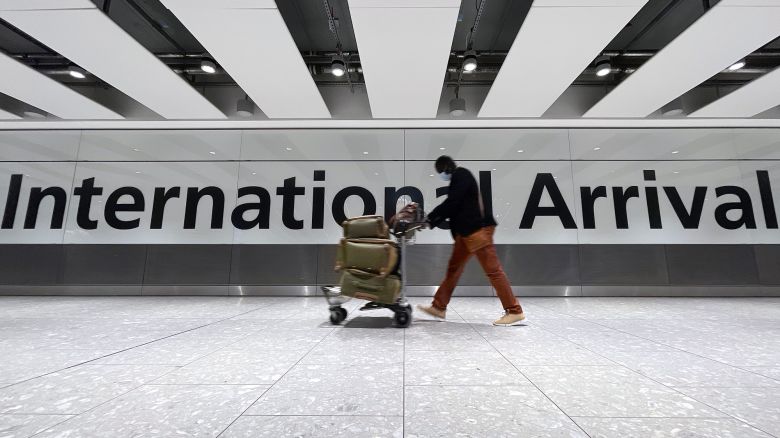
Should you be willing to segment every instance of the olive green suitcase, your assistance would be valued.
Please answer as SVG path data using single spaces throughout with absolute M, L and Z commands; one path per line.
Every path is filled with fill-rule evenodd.
M 341 294 L 348 296 L 384 304 L 395 304 L 398 299 L 401 289 L 401 282 L 399 277 L 394 275 L 381 276 L 355 269 L 348 269 L 343 271 L 341 282 Z
M 340 243 L 337 257 L 336 268 L 337 272 L 343 269 L 356 269 L 382 276 L 385 276 L 393 272 L 398 261 L 398 252 L 394 241 L 387 239 L 342 239 Z
M 362 217 L 351 218 L 346 220 L 342 223 L 343 231 L 343 237 L 347 239 L 368 238 L 389 239 L 389 229 L 382 216 L 360 216 Z

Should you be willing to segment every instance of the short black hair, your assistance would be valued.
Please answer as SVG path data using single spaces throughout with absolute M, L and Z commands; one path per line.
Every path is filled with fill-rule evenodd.
M 452 173 L 457 167 L 456 163 L 451 157 L 446 155 L 441 155 L 443 156 L 438 157 L 435 163 L 435 168 L 437 172 L 442 173 L 440 172 Z

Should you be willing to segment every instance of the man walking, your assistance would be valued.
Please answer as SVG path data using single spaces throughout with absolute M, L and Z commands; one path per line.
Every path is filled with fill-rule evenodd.
M 445 277 L 438 289 L 430 306 L 417 306 L 421 311 L 439 318 L 445 318 L 447 306 L 466 263 L 472 255 L 476 256 L 501 301 L 506 313 L 492 324 L 506 326 L 517 324 L 526 318 L 522 308 L 514 295 L 509 282 L 498 259 L 493 241 L 493 235 L 497 224 L 494 218 L 485 214 L 480 192 L 476 180 L 470 171 L 457 165 L 450 156 L 440 156 L 435 163 L 435 168 L 441 179 L 450 183 L 447 199 L 430 212 L 427 219 L 430 226 L 434 227 L 448 219 L 451 233 L 455 241 Z

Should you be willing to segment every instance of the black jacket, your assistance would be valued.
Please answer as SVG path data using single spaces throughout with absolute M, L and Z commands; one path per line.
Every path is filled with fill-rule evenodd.
M 452 174 L 447 198 L 428 214 L 428 219 L 432 226 L 437 226 L 449 218 L 450 230 L 453 235 L 467 236 L 485 226 L 497 225 L 495 219 L 489 215 L 483 218 L 479 203 L 479 188 L 476 180 L 470 171 L 459 166 Z

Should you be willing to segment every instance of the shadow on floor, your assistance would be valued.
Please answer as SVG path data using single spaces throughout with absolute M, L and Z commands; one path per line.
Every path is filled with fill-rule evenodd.
M 373 329 L 396 328 L 393 322 L 392 316 L 377 316 L 373 317 L 365 316 L 358 316 L 348 321 L 344 324 L 344 328 L 366 328 Z

